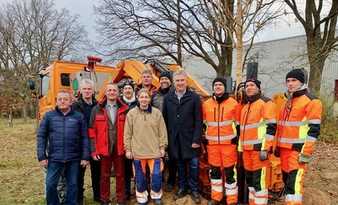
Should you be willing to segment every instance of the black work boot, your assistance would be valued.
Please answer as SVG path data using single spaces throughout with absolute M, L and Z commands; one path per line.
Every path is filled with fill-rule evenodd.
M 184 189 L 179 189 L 176 193 L 174 199 L 175 197 L 175 201 L 176 200 L 180 198 L 182 198 L 187 195 L 187 191 Z
M 192 199 L 196 204 L 200 204 L 201 202 L 200 194 L 196 191 L 192 191 L 191 193 L 191 197 Z

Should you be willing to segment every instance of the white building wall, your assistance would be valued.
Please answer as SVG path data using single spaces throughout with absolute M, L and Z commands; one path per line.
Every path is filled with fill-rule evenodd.
M 287 72 L 294 68 L 304 68 L 309 71 L 309 66 L 306 54 L 306 41 L 305 36 L 296 36 L 298 37 L 293 37 L 265 42 L 261 42 L 254 45 L 249 54 L 249 56 L 254 56 L 258 64 L 258 79 L 262 81 L 262 90 L 265 95 L 269 97 L 276 93 L 285 91 L 285 76 Z M 201 59 L 194 57 L 190 57 L 184 62 L 184 66 L 190 74 L 200 82 L 207 90 L 211 91 L 211 83 L 216 74 L 216 72 L 206 63 Z M 335 79 L 338 79 L 338 52 L 331 55 L 327 60 L 324 69 L 322 77 L 322 95 L 328 96 L 333 96 L 334 92 L 334 83 Z M 236 51 L 234 53 L 232 76 L 235 80 Z M 242 80 L 246 80 L 244 76 Z

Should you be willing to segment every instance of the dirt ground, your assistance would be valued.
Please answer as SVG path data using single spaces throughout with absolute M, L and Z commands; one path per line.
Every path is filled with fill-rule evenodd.
M 39 166 L 36 157 L 36 144 L 34 122 L 25 123 L 16 120 L 13 128 L 8 128 L 5 121 L 0 121 L 0 205 L 5 205 L 28 204 L 35 205 L 44 204 L 44 172 Z M 337 144 L 330 144 L 319 142 L 317 145 L 313 160 L 310 164 L 306 175 L 305 186 L 305 205 L 338 205 L 338 148 Z M 172 193 L 164 193 L 164 201 L 166 205 L 173 204 L 188 205 L 193 204 L 189 196 L 174 202 Z M 85 187 L 86 204 L 90 205 L 97 204 L 92 201 L 92 195 L 90 191 L 89 173 L 87 171 Z M 203 199 L 202 204 L 207 204 L 207 201 Z M 135 204 L 135 198 L 129 203 Z M 281 202 L 270 203 L 272 204 L 279 205 Z

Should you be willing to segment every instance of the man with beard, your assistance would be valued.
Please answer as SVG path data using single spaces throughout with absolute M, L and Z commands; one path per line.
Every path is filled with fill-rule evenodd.
M 266 172 L 270 162 L 268 156 L 272 151 L 272 146 L 276 130 L 276 116 L 275 105 L 272 101 L 261 94 L 260 86 L 261 82 L 256 79 L 248 79 L 245 83 L 245 91 L 247 98 L 247 102 L 241 110 L 240 121 L 240 132 L 239 149 L 242 153 L 246 180 L 249 190 L 249 205 L 266 205 L 268 202 L 268 191 L 266 177 Z
M 152 105 L 162 111 L 163 109 L 163 102 L 165 97 L 169 92 L 172 87 L 171 85 L 172 83 L 172 77 L 170 72 L 166 71 L 160 73 L 159 82 L 160 80 L 160 87 L 154 95 L 153 94 L 152 101 Z M 177 167 L 176 164 L 175 160 L 168 156 L 166 157 L 165 158 L 165 170 L 168 170 L 169 174 L 166 184 L 166 191 L 171 192 L 174 188 L 176 180 Z

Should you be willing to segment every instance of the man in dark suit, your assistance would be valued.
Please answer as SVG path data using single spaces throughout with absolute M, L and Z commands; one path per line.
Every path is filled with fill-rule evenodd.
M 183 197 L 188 193 L 188 189 L 190 189 L 192 199 L 197 203 L 201 202 L 198 190 L 198 174 L 199 164 L 198 155 L 200 148 L 200 142 L 202 131 L 202 125 L 201 106 L 200 97 L 194 92 L 187 87 L 187 75 L 185 71 L 181 70 L 175 72 L 173 77 L 175 89 L 174 89 L 168 93 L 164 100 L 163 107 L 163 114 L 166 124 L 168 132 L 169 150 L 169 156 L 177 161 L 178 168 L 179 188 L 176 194 L 176 199 Z M 186 173 L 186 165 L 189 169 L 189 177 Z

